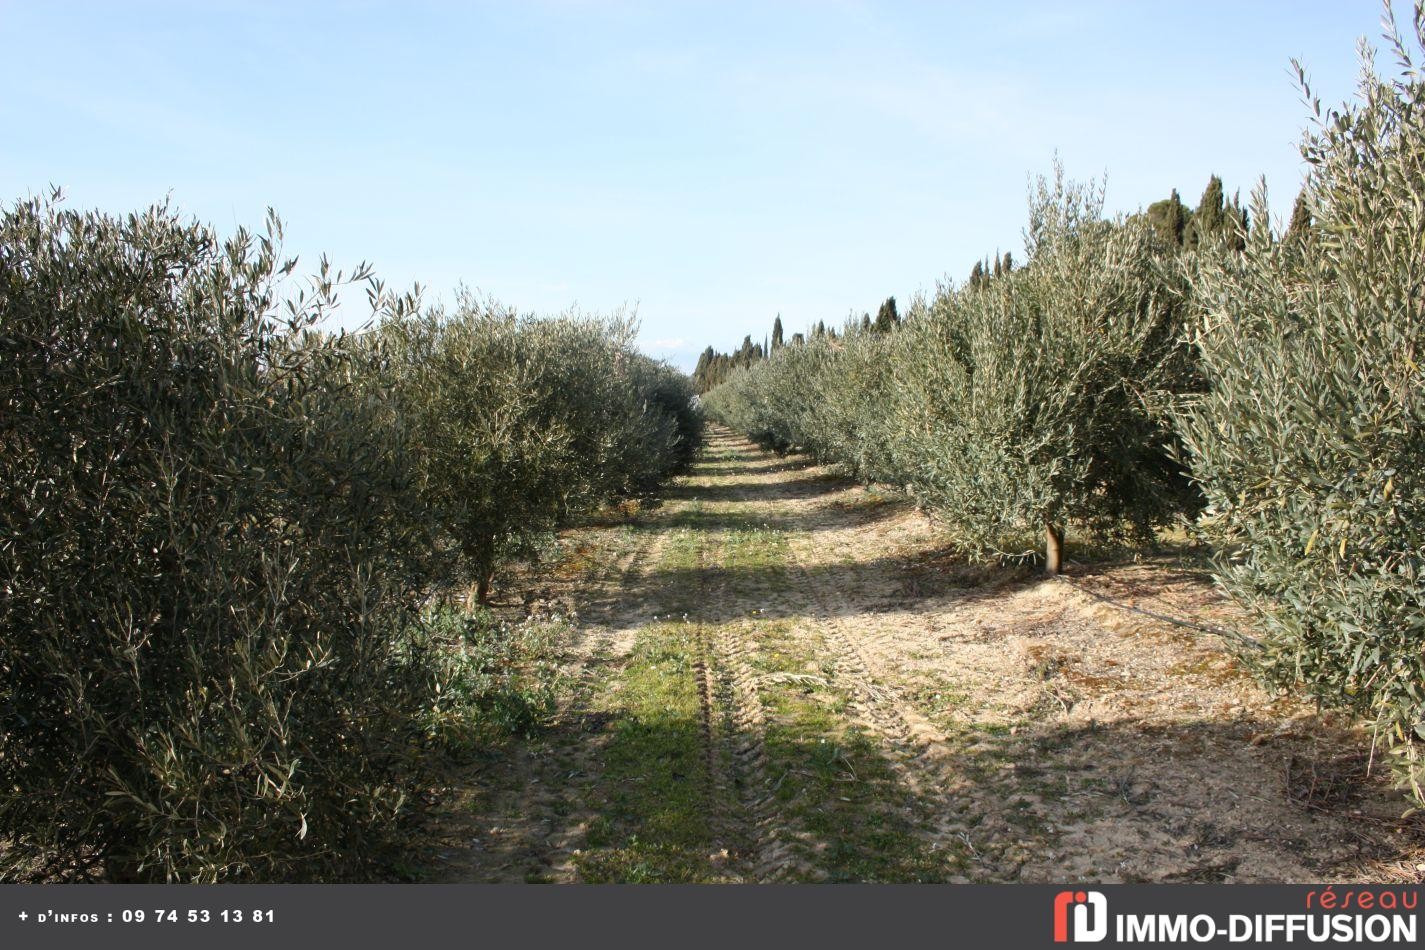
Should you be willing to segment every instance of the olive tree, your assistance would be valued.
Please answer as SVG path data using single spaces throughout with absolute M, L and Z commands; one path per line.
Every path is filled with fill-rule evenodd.
M 595 319 L 570 315 L 541 319 L 521 315 L 494 302 L 465 294 L 453 313 L 437 308 L 385 322 L 369 344 L 383 355 L 368 385 L 394 394 L 408 446 L 417 464 L 421 495 L 431 518 L 439 525 L 444 568 L 452 580 L 473 580 L 478 601 L 488 601 L 494 571 L 503 558 L 533 553 L 539 541 L 577 512 L 619 495 L 650 490 L 690 458 L 702 425 L 692 406 L 692 388 L 632 349 L 633 323 L 623 318 Z
M 379 394 L 356 393 L 352 383 L 366 372 L 344 338 L 319 331 L 341 279 L 324 268 L 307 294 L 286 293 L 275 218 L 264 236 L 240 232 L 227 243 L 162 207 L 122 218 L 62 210 L 52 202 L 30 199 L 0 215 L 0 631 L 0 838 L 6 841 L 0 873 L 64 874 L 97 866 L 119 880 L 306 879 L 357 874 L 396 849 L 430 775 L 425 714 L 437 700 L 436 668 L 413 612 L 427 591 L 429 535 L 413 491 L 414 468 Z
M 1153 230 L 1140 220 L 1105 220 L 1100 189 L 1066 182 L 1060 170 L 1052 181 L 1041 179 L 1031 198 L 1026 265 L 971 288 L 942 287 L 923 318 L 909 322 L 890 379 L 894 469 L 904 472 L 916 495 L 971 543 L 1008 554 L 1025 553 L 1005 546 L 1030 532 L 1044 533 L 1046 570 L 1060 571 L 1065 526 L 1077 522 L 1099 535 L 1142 537 L 1182 508 L 1188 496 L 1186 481 L 1171 457 L 1173 430 L 1156 407 L 1158 393 L 1178 388 L 1188 378 L 1189 356 L 1178 341 L 1180 307 Z
M 1421 46 L 1422 15 L 1416 6 L 1413 42 L 1407 43 L 1392 26 L 1387 36 L 1400 68 L 1393 78 L 1380 77 L 1366 64 L 1355 103 L 1325 110 L 1302 82 L 1316 115 L 1302 149 L 1311 170 L 1303 200 L 1311 222 L 1310 231 L 1279 242 L 1265 227 L 1254 230 L 1243 253 L 1204 262 L 1193 285 L 1204 314 L 1193 335 L 1210 388 L 1182 408 L 1181 426 L 1192 469 L 1208 500 L 1205 525 L 1221 546 L 1217 565 L 1221 582 L 1256 614 L 1265 636 L 1264 672 L 1282 687 L 1302 688 L 1319 701 L 1363 714 L 1395 749 L 1404 779 L 1421 800 L 1420 751 L 1425 735 L 1425 506 L 1425 356 L 1425 255 L 1420 252 L 1425 216 L 1425 86 L 1415 64 Z M 1266 220 L 1265 190 L 1254 195 L 1253 218 Z

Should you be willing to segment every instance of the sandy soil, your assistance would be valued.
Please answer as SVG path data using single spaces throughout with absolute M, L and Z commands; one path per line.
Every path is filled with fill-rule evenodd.
M 605 749 L 640 629 L 678 613 L 700 645 L 689 675 L 697 677 L 714 839 L 707 846 L 708 880 L 818 880 L 834 874 L 829 856 L 874 844 L 815 824 L 785 785 L 794 769 L 778 764 L 776 749 L 794 724 L 785 698 L 816 700 L 841 734 L 856 736 L 884 765 L 886 790 L 872 806 L 842 795 L 849 830 L 862 809 L 892 809 L 917 849 L 916 879 L 975 881 L 1419 881 L 1425 874 L 1425 833 L 1371 756 L 1370 738 L 1343 722 L 1262 690 L 1246 675 L 1223 640 L 1124 610 L 1125 605 L 1235 628 L 1244 622 L 1183 557 L 1120 564 L 1071 565 L 1066 581 L 962 561 L 942 531 L 895 494 L 861 487 L 796 457 L 780 458 L 718 429 L 695 471 L 631 521 L 581 528 L 562 539 L 566 557 L 547 570 L 515 579 L 531 608 L 573 611 L 580 621 L 567 646 L 568 695 L 547 735 L 490 757 L 441 817 L 435 879 L 579 881 L 591 823 L 605 810 Z M 747 559 L 732 540 L 755 528 L 776 541 L 777 558 Z M 802 668 L 768 673 L 774 642 L 777 658 L 802 657 Z

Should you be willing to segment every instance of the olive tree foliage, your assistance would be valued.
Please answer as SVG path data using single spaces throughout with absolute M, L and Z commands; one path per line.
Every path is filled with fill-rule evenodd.
M 1109 538 L 1140 538 L 1193 503 L 1192 490 L 1173 455 L 1175 436 L 1159 395 L 1191 385 L 1191 355 L 1181 342 L 1181 281 L 1165 262 L 1166 247 L 1145 221 L 1104 219 L 1101 188 L 1067 182 L 1060 170 L 1031 194 L 1026 264 L 962 287 L 943 285 L 933 299 L 914 302 L 904 320 L 882 333 L 853 332 L 782 348 L 772 358 L 737 373 L 705 398 L 709 413 L 777 448 L 804 447 L 824 461 L 844 462 L 859 477 L 904 485 L 927 507 L 952 526 L 969 547 L 1010 556 L 1033 556 L 1025 537 L 1044 532 L 1048 568 L 1056 570 L 1065 526 L 1072 523 Z
M 889 414 L 893 402 L 892 371 L 906 340 L 894 331 L 900 325 L 898 321 L 887 329 L 856 335 L 847 334 L 829 343 L 836 357 L 815 380 L 815 389 L 811 396 L 818 410 L 813 438 L 822 459 L 842 462 L 852 476 L 861 480 L 904 484 L 904 478 L 894 465 L 890 442 L 892 435 Z M 843 391 L 860 396 L 854 400 L 845 398 Z
M 454 580 L 475 581 L 478 600 L 488 599 L 492 574 L 503 558 L 532 554 L 540 540 L 577 512 L 618 496 L 649 491 L 691 459 L 701 431 L 689 380 L 633 350 L 634 323 L 626 318 L 591 319 L 572 315 L 543 319 L 526 318 L 494 302 L 466 294 L 451 313 L 436 309 L 383 322 L 367 344 L 384 355 L 372 387 L 393 394 L 418 471 L 422 499 L 440 528 L 444 565 Z
M 1302 148 L 1310 169 L 1305 198 L 1311 221 L 1309 233 L 1278 242 L 1266 228 L 1254 230 L 1242 255 L 1204 262 L 1193 285 L 1204 315 L 1194 334 L 1210 389 L 1183 406 L 1180 423 L 1192 470 L 1208 501 L 1205 524 L 1220 546 L 1220 581 L 1256 614 L 1267 639 L 1262 669 L 1274 682 L 1367 717 L 1396 753 L 1401 773 L 1417 800 L 1422 800 L 1421 751 L 1425 735 L 1425 413 L 1425 252 L 1425 85 L 1417 65 L 1424 23 L 1417 5 L 1409 43 L 1391 24 L 1387 36 L 1399 70 L 1391 79 L 1374 73 L 1367 50 L 1357 99 L 1337 109 L 1323 109 L 1302 80 L 1315 117 Z M 1254 198 L 1254 217 L 1266 216 L 1264 188 Z
M 652 453 L 652 464 L 640 464 L 630 484 L 630 493 L 640 494 L 652 491 L 673 475 L 686 471 L 694 460 L 701 444 L 704 425 L 703 414 L 696 402 L 693 382 L 688 375 L 661 361 L 635 353 L 627 365 L 641 412 L 659 417 L 657 438 L 640 442 L 629 441 L 629 448 L 639 453 Z
M 1105 220 L 1100 187 L 1067 182 L 1060 169 L 1052 180 L 1040 179 L 1030 201 L 1026 265 L 971 289 L 942 288 L 930 305 L 927 318 L 913 323 L 894 366 L 892 393 L 893 457 L 917 496 L 971 544 L 1014 556 L 1026 535 L 1045 532 L 1047 569 L 1057 572 L 1064 527 L 1073 522 L 1100 536 L 1141 538 L 1179 512 L 1190 498 L 1186 481 L 1171 458 L 1172 428 L 1157 406 L 1157 393 L 1182 387 L 1189 377 L 1188 355 L 1179 342 L 1179 302 L 1155 232 L 1141 220 Z
M 798 446 L 816 454 L 825 452 L 812 433 L 815 423 L 812 418 L 820 408 L 814 402 L 813 393 L 819 378 L 827 373 L 837 356 L 825 335 L 808 342 L 778 349 L 773 359 L 759 361 L 733 370 L 726 381 L 704 395 L 702 405 L 710 414 L 747 435 L 760 445 L 781 453 Z
M 0 878 L 104 874 L 115 880 L 303 880 L 364 877 L 400 853 L 466 713 L 457 686 L 465 666 L 424 608 L 462 578 L 487 583 L 495 558 L 522 551 L 572 513 L 615 496 L 650 491 L 690 459 L 701 434 L 690 379 L 633 351 L 630 320 L 531 319 L 468 297 L 449 315 L 388 295 L 363 267 L 347 281 L 324 264 L 305 290 L 294 285 L 275 216 L 263 235 L 240 231 L 228 241 L 162 207 L 123 218 L 64 211 L 54 199 L 22 201 L 0 214 L 0 569 Z M 375 328 L 354 337 L 321 330 L 343 284 L 368 279 Z
M 410 455 L 381 396 L 352 385 L 367 372 L 344 339 L 317 331 L 342 279 L 323 268 L 309 290 L 288 299 L 275 218 L 263 236 L 241 232 L 226 242 L 162 207 L 123 218 L 61 210 L 53 201 L 27 200 L 0 217 L 0 633 L 0 876 L 62 874 L 96 867 L 121 880 L 305 879 L 356 874 L 396 846 L 416 795 L 429 779 L 424 722 L 440 698 L 428 643 L 412 619 L 427 588 L 430 533 L 417 501 Z
M 797 447 L 810 453 L 820 461 L 844 464 L 855 476 L 870 481 L 893 480 L 887 470 L 885 416 L 889 368 L 888 355 L 894 350 L 895 335 L 862 331 L 857 321 L 849 321 L 840 336 L 819 333 L 809 340 L 778 348 L 773 357 L 733 371 L 726 382 L 703 396 L 706 411 L 764 446 L 783 453 Z

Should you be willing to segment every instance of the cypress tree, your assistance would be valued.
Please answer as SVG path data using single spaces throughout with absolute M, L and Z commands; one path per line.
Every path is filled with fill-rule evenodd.
M 1161 240 L 1173 247 L 1181 247 L 1184 243 L 1189 211 L 1181 201 L 1178 191 L 1173 189 L 1169 198 L 1151 204 L 1147 210 L 1147 219 Z
M 878 333 L 887 333 L 900 322 L 895 299 L 892 295 L 885 300 L 879 308 L 875 321 L 874 328 Z
M 1215 238 L 1226 233 L 1229 227 L 1222 180 L 1215 173 L 1211 177 L 1193 217 L 1192 227 L 1189 231 L 1186 246 L 1193 249 L 1201 248 L 1211 243 Z
M 719 356 L 712 346 L 708 346 L 700 355 L 693 376 L 696 390 L 701 393 L 710 390 L 717 382 L 717 364 Z

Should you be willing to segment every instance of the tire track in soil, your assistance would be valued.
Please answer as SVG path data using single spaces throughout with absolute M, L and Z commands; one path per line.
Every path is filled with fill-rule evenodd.
M 841 589 L 846 581 L 828 581 L 819 570 L 808 563 L 800 548 L 818 542 L 811 532 L 825 533 L 857 527 L 857 514 L 836 508 L 822 508 L 803 487 L 776 478 L 759 486 L 747 486 L 748 502 L 760 495 L 762 502 L 754 506 L 770 508 L 784 520 L 801 521 L 804 527 L 788 531 L 788 566 L 791 582 L 787 607 L 805 616 L 804 622 L 821 635 L 832 656 L 836 678 L 851 696 L 846 708 L 855 722 L 875 739 L 892 774 L 920 807 L 932 811 L 929 820 L 918 814 L 914 821 L 919 837 L 931 853 L 969 855 L 979 867 L 975 880 L 1014 878 L 1020 868 L 994 868 L 974 847 L 968 832 L 970 803 L 954 793 L 967 779 L 957 768 L 948 737 L 892 688 L 879 685 L 873 671 L 875 665 L 858 644 L 862 637 L 876 638 L 875 627 L 865 625 L 849 633 L 846 627 L 865 613 L 854 597 Z M 764 454 L 744 438 L 734 437 L 738 449 Z M 870 568 L 858 562 L 850 567 L 859 576 Z M 787 518 L 788 507 L 805 512 L 801 517 Z
M 580 807 L 584 799 L 574 778 L 592 781 L 597 771 L 598 752 L 603 748 L 606 717 L 590 704 L 603 671 L 626 662 L 635 641 L 637 628 L 648 615 L 655 593 L 647 583 L 648 565 L 657 564 L 668 542 L 668 532 L 659 530 L 652 538 L 636 546 L 617 563 L 618 582 L 612 594 L 597 601 L 580 617 L 581 623 L 591 614 L 598 619 L 583 630 L 573 653 L 575 686 L 555 720 L 555 728 L 577 726 L 563 756 L 550 755 L 545 761 L 545 773 L 535 780 L 545 794 L 531 804 L 535 814 L 567 815 L 558 834 L 546 840 L 547 849 L 540 857 L 555 881 L 566 882 L 578 879 L 573 856 L 583 838 L 586 824 L 595 815 Z
M 656 562 L 668 540 L 661 530 L 620 554 L 594 583 L 601 588 L 612 583 L 613 590 L 595 598 L 575 620 L 575 629 L 564 655 L 565 676 L 572 685 L 556 708 L 547 731 L 558 744 L 534 742 L 518 743 L 509 757 L 495 766 L 503 777 L 489 799 L 478 803 L 478 813 L 456 822 L 461 846 L 443 851 L 439 879 L 487 882 L 523 882 L 532 879 L 566 882 L 576 878 L 572 857 L 589 816 L 580 811 L 579 779 L 592 779 L 606 718 L 589 705 L 602 669 L 626 660 L 635 637 L 629 623 L 644 616 L 650 595 L 645 582 L 647 564 Z
M 952 755 L 938 730 L 926 718 L 899 697 L 894 689 L 877 685 L 870 663 L 855 639 L 844 630 L 845 619 L 857 613 L 846 595 L 827 591 L 798 549 L 796 541 L 788 545 L 794 571 L 802 577 L 797 586 L 810 602 L 809 615 L 831 651 L 837 678 L 852 693 L 848 706 L 856 721 L 878 740 L 891 771 L 917 801 L 933 809 L 934 816 L 928 827 L 918 819 L 919 835 L 932 852 L 948 854 L 963 850 L 982 860 L 971 844 L 965 825 L 966 804 L 952 793 L 964 778 L 952 767 Z
M 766 747 L 767 720 L 755 670 L 755 621 L 731 620 L 723 623 L 713 641 L 723 678 L 727 709 L 731 717 L 728 730 L 738 802 L 747 831 L 743 837 L 749 844 L 748 876 L 754 881 L 772 882 L 825 876 L 821 868 L 798 853 L 791 830 L 793 821 L 780 810 Z M 805 539 L 805 532 L 796 531 L 787 546 L 790 574 L 800 574 L 804 581 L 791 587 L 813 600 L 811 615 L 827 624 L 817 623 L 835 654 L 837 677 L 848 684 L 855 699 L 851 704 L 860 721 L 887 749 L 886 758 L 900 781 L 922 801 L 931 796 L 933 788 L 903 763 L 923 758 L 905 714 L 882 701 L 887 694 L 873 685 L 865 662 L 833 620 L 837 611 L 823 590 L 809 580 L 813 575 L 796 552 L 796 541 Z M 778 478 L 773 484 L 774 496 L 764 501 L 767 486 L 756 483 L 741 485 L 731 501 L 748 509 L 746 521 L 756 524 L 765 507 L 777 508 L 807 504 L 801 489 Z M 741 595 L 718 567 L 707 567 L 702 547 L 699 554 L 699 594 L 710 603 L 727 603 Z M 711 440 L 757 456 L 766 454 L 744 439 L 730 434 Z M 942 840 L 950 831 L 942 827 Z
M 717 810 L 715 820 L 720 837 L 738 847 L 737 859 L 750 881 L 773 882 L 786 879 L 794 864 L 791 849 L 782 839 L 781 829 L 787 822 L 777 811 L 775 789 L 771 787 L 765 738 L 766 716 L 753 666 L 754 649 L 740 620 L 709 627 L 698 623 L 699 661 L 696 668 L 699 678 L 708 774 Z M 708 563 L 708 532 L 699 535 L 697 558 L 697 603 L 719 603 L 728 595 L 730 584 L 720 565 Z
M 777 808 L 776 790 L 771 783 L 765 741 L 766 717 L 752 666 L 753 648 L 740 625 L 732 624 L 719 640 L 722 690 L 729 722 L 728 746 L 735 771 L 735 791 L 744 819 L 750 850 L 747 862 L 751 879 L 760 882 L 774 882 L 787 879 L 796 866 L 791 846 L 782 839 L 781 830 L 786 823 Z

